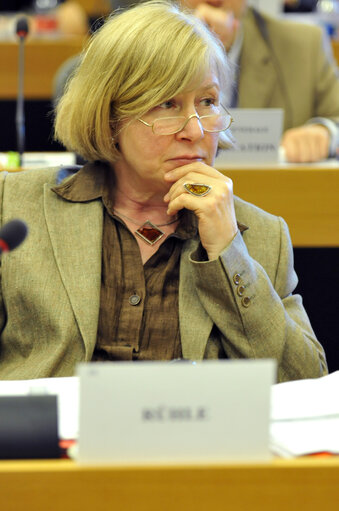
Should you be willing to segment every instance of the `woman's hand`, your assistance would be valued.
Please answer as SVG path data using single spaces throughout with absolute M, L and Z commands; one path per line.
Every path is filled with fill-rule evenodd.
M 168 214 L 173 216 L 178 213 L 181 209 L 185 208 L 194 212 L 198 219 L 198 225 L 201 242 L 207 253 L 209 260 L 217 259 L 222 251 L 232 240 L 236 234 L 238 229 L 234 210 L 233 189 L 233 185 L 232 180 L 222 174 L 215 169 L 201 162 L 196 162 L 179 167 L 165 174 L 165 180 L 173 183 L 169 191 L 164 197 L 164 201 L 168 203 Z M 211 187 L 210 192 L 204 196 L 194 196 L 187 192 L 184 187 L 185 183 L 200 184 L 204 184 Z

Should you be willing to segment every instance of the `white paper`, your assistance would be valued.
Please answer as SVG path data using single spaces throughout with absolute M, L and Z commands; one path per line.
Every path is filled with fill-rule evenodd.
M 339 454 L 339 370 L 321 378 L 301 380 L 273 385 L 271 393 L 271 414 L 270 437 L 270 448 L 273 453 L 283 456 L 299 456 L 313 454 L 319 452 L 327 452 Z
M 312 454 L 322 452 L 329 452 L 335 454 L 339 454 L 339 417 L 334 418 L 315 419 L 300 421 L 299 420 L 287 422 L 276 422 L 271 424 L 270 433 L 270 444 L 272 452 L 284 456 L 299 456 Z
M 273 421 L 289 419 L 295 419 L 316 417 L 339 416 L 339 371 L 335 372 L 320 378 L 300 380 L 277 384 L 272 387 L 271 414 L 271 418 Z

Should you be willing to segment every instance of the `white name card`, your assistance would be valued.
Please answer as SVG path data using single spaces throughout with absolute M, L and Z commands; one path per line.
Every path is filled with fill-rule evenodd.
M 80 413 L 78 462 L 86 464 L 141 464 L 222 463 L 228 461 L 261 461 L 269 459 L 269 430 L 270 390 L 275 378 L 275 361 L 271 360 L 216 361 L 167 363 L 163 362 L 125 362 L 80 364 L 78 372 L 80 379 Z
M 235 142 L 235 148 L 220 151 L 216 159 L 216 166 L 234 162 L 245 163 L 266 162 L 275 163 L 279 161 L 279 149 L 283 126 L 283 119 L 284 115 L 282 109 L 249 109 L 235 108 L 230 110 L 234 121 L 231 127 L 231 131 Z

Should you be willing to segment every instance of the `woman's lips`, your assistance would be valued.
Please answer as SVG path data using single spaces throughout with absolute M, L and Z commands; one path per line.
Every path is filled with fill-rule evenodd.
M 199 162 L 203 161 L 203 158 L 202 157 L 198 157 L 178 156 L 180 157 L 173 158 L 169 160 L 172 163 L 176 164 L 177 166 L 181 166 L 189 164 L 195 162 Z

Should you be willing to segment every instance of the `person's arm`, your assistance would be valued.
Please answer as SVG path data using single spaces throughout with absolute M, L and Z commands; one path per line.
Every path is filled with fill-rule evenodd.
M 221 254 L 218 260 L 210 261 L 200 261 L 198 253 L 192 254 L 192 272 L 199 299 L 221 334 L 221 340 L 228 357 L 233 358 L 274 358 L 278 362 L 278 382 L 298 379 L 320 377 L 328 372 L 324 352 L 313 331 L 299 295 L 292 295 L 297 283 L 297 278 L 293 268 L 292 248 L 286 224 L 283 220 L 276 218 L 275 235 L 275 244 L 271 235 L 266 248 L 277 261 L 273 283 L 264 268 L 250 256 L 240 232 Z M 240 274 L 240 280 L 237 285 L 234 276 Z M 258 241 L 264 246 L 263 239 Z
M 1 279 L 2 279 L 1 275 L 2 271 L 1 256 L 0 259 L 0 338 L 6 322 L 6 315 L 3 301 L 2 290 Z M 4 184 L 7 173 L 6 171 L 2 171 L 1 173 L 0 171 L 0 226 L 4 225 L 3 224 L 3 210 L 2 206 L 3 202 L 3 198 Z M 1 340 L 0 342 L 0 352 L 1 350 Z
M 282 139 L 282 147 L 284 148 L 287 161 L 296 162 L 313 162 L 335 156 L 339 138 L 339 80 L 335 68 L 328 59 L 324 51 L 322 33 L 319 29 L 313 39 L 313 46 L 307 51 L 310 51 L 314 62 L 314 77 L 313 82 L 315 86 L 314 93 L 314 116 L 304 125 L 286 130 Z
M 241 204 L 240 221 L 251 222 L 250 228 L 241 235 L 237 219 L 232 180 L 212 167 L 198 161 L 169 171 L 163 178 L 173 184 L 163 200 L 168 203 L 167 213 L 173 216 L 184 208 L 190 210 L 196 215 L 201 248 L 191 254 L 193 283 L 202 306 L 220 333 L 226 354 L 231 358 L 275 358 L 278 363 L 278 381 L 317 377 L 327 372 L 325 356 L 322 347 L 317 341 L 299 295 L 292 295 L 297 283 L 297 277 L 294 271 L 292 246 L 287 227 L 284 221 L 249 205 Z M 204 196 L 195 196 L 187 192 L 187 183 L 199 183 L 210 188 Z M 240 276 L 237 283 L 234 275 Z

